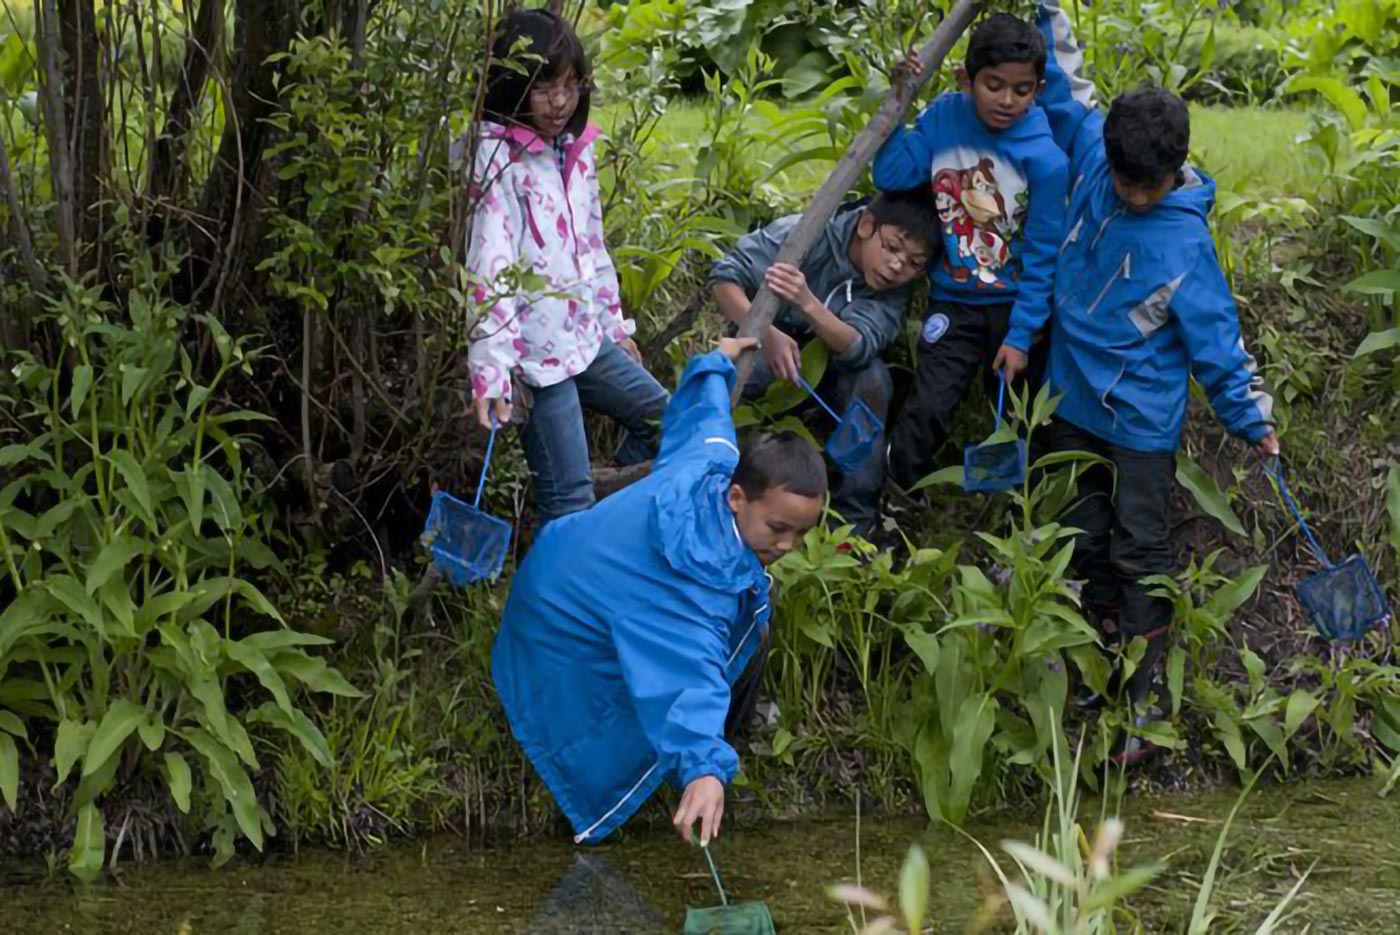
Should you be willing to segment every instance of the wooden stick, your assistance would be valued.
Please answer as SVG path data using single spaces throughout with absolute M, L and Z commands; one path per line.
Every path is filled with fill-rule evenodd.
M 922 69 L 922 80 L 915 81 L 907 77 L 893 83 L 888 96 L 867 125 L 855 139 L 824 184 L 820 188 L 781 248 L 775 262 L 799 266 L 809 251 L 820 239 L 825 226 L 882 144 L 902 119 L 919 86 L 938 71 L 945 57 L 976 15 L 981 0 L 959 0 L 936 29 L 930 40 L 918 53 Z M 771 325 L 780 305 L 780 300 L 765 284 L 760 288 L 739 331 L 740 336 L 761 338 Z M 754 366 L 753 351 L 748 351 L 740 358 L 732 402 L 736 406 Z

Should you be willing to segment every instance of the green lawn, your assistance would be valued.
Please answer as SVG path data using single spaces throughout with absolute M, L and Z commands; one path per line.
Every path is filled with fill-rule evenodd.
M 1295 140 L 1309 129 L 1310 114 L 1298 110 L 1213 106 L 1192 106 L 1193 151 L 1200 164 L 1215 176 L 1222 187 L 1258 196 L 1291 196 L 1308 197 L 1317 191 L 1318 155 Z M 694 101 L 673 102 L 661 122 L 652 148 L 677 165 L 677 174 L 686 175 L 705 127 L 704 105 Z M 787 184 L 811 191 L 823 180 L 831 165 L 811 163 L 796 167 L 784 176 Z M 621 113 L 619 107 L 600 107 L 596 118 L 605 131 L 612 130 Z M 783 154 L 777 146 L 763 156 L 772 161 Z

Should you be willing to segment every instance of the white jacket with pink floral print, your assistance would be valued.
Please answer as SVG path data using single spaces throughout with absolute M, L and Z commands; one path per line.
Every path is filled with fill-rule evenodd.
M 485 120 L 473 168 L 471 196 L 476 206 L 465 260 L 478 302 L 495 301 L 472 332 L 468 360 L 474 398 L 511 398 L 511 377 L 517 373 L 526 384 L 543 387 L 556 384 L 585 370 L 595 358 L 604 339 L 621 342 L 633 334 L 636 324 L 622 316 L 616 272 L 605 245 L 593 142 L 599 132 L 591 125 L 567 145 L 562 168 L 553 145 L 526 127 L 507 127 Z M 527 293 L 509 292 L 497 281 L 504 271 L 518 264 L 544 279 L 545 286 Z

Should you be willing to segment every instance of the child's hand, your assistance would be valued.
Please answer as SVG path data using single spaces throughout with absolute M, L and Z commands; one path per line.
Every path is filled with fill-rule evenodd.
M 512 412 L 512 404 L 503 398 L 478 398 L 473 400 L 472 407 L 478 422 L 483 428 L 490 429 L 492 424 L 491 420 L 493 407 L 496 421 L 501 424 L 509 423 Z
M 685 789 L 679 808 L 673 817 L 673 826 L 684 841 L 690 842 L 694 825 L 700 823 L 699 845 L 707 848 L 712 839 L 718 836 L 723 817 L 725 792 L 723 783 L 714 776 L 705 776 L 692 781 Z
M 1259 457 L 1267 459 L 1279 457 L 1281 452 L 1281 446 L 1276 434 L 1272 432 L 1255 445 L 1255 450 Z
M 1028 364 L 1027 354 L 1016 348 L 1003 344 L 999 349 L 992 365 L 992 369 L 1001 373 L 1008 384 L 1015 380 L 1026 368 Z
M 750 337 L 744 338 L 726 338 L 719 338 L 718 349 L 732 361 L 737 361 L 741 354 L 759 345 L 758 339 Z
M 765 273 L 765 282 L 772 291 L 786 302 L 792 305 L 804 314 L 810 314 L 820 304 L 808 287 L 804 274 L 796 267 L 789 264 L 779 263 L 769 268 Z
M 890 76 L 893 84 L 905 80 L 911 80 L 917 83 L 923 76 L 923 67 L 916 50 L 912 46 L 907 53 L 905 58 L 896 64 L 891 70 Z
M 770 326 L 761 346 L 770 370 L 777 376 L 797 385 L 801 378 L 801 351 L 797 341 L 774 326 Z
M 640 365 L 645 365 L 639 348 L 634 339 L 628 338 L 618 345 L 630 358 Z

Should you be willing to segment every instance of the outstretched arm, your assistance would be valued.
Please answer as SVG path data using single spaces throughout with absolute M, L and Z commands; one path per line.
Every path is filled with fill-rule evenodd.
M 1044 37 L 1048 53 L 1044 88 L 1039 101 L 1049 120 L 1056 143 L 1070 158 L 1072 166 L 1084 158 L 1101 150 L 1103 117 L 1097 107 L 1097 96 L 1093 84 L 1083 76 L 1084 55 L 1075 38 L 1070 19 L 1059 0 L 1042 0 L 1037 17 L 1037 26 Z

